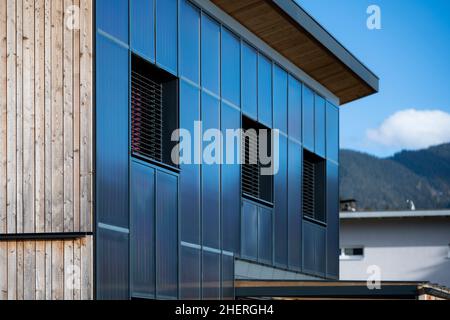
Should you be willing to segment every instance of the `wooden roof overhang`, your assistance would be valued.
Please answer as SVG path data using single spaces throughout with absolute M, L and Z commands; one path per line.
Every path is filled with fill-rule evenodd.
M 314 19 L 292 0 L 210 0 L 214 4 L 229 15 L 310 76 L 339 98 L 341 105 L 370 95 L 379 91 L 379 78 L 358 60 Z

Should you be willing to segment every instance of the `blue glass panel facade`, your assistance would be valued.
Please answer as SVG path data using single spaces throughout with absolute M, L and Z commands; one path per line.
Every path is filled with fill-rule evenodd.
M 211 252 L 203 250 L 203 260 L 202 295 L 203 299 L 208 300 L 215 300 L 220 299 L 221 295 L 221 256 L 219 253 Z
M 156 286 L 157 298 L 167 299 L 178 297 L 178 235 L 176 231 L 178 228 L 178 178 L 174 175 L 158 171 L 156 177 L 156 270 Z
M 331 104 L 332 103 L 327 102 L 326 111 L 326 134 L 327 154 L 327 158 L 336 162 L 339 162 L 339 112 L 338 108 Z
M 129 163 L 128 150 L 128 79 L 129 75 L 128 60 L 128 51 L 107 38 L 99 35 L 97 43 L 99 59 L 97 66 L 97 134 L 96 138 L 97 152 L 97 180 L 99 188 L 97 188 L 97 215 L 100 222 L 117 226 L 128 228 L 129 224 L 128 213 L 128 167 Z
M 243 201 L 242 208 L 241 236 L 241 257 L 253 260 L 257 260 L 258 254 L 258 237 L 257 233 L 258 229 L 258 207 L 254 204 L 248 201 Z
M 110 35 L 124 43 L 128 45 L 129 33 L 129 0 L 96 0 L 96 19 L 97 29 Z
M 216 162 L 212 163 L 203 163 L 202 168 L 202 219 L 203 241 L 203 245 L 214 248 L 220 248 L 220 241 L 221 237 L 220 228 L 220 165 Z M 210 129 L 220 129 L 220 102 L 214 97 L 207 93 L 202 92 L 202 109 L 203 131 L 205 134 Z M 214 157 L 220 157 L 220 141 L 215 140 L 219 137 L 211 136 L 208 140 L 203 142 L 203 146 L 204 154 L 208 154 Z M 215 143 L 218 149 L 210 146 Z
M 155 31 L 155 0 L 130 0 L 130 30 L 131 40 L 130 42 L 132 50 L 136 53 L 150 61 L 155 62 L 155 41 L 154 37 Z
M 293 269 L 297 270 L 301 269 L 301 246 L 298 245 L 302 240 L 301 236 L 302 222 L 301 206 L 302 202 L 302 197 L 301 199 L 302 191 L 301 185 L 302 179 L 302 147 L 297 142 L 289 141 L 288 144 L 288 221 L 288 265 Z
M 288 80 L 286 71 L 285 71 L 278 66 L 274 64 L 273 71 L 273 114 L 274 128 L 278 129 L 282 132 L 287 134 L 288 127 L 287 124 L 288 123 L 287 116 L 287 110 Z
M 180 216 L 181 240 L 195 244 L 200 244 L 200 197 L 201 191 L 200 184 L 200 165 L 193 163 L 194 155 L 187 150 L 182 150 L 182 156 L 186 158 L 186 162 L 180 163 Z M 185 81 L 180 81 L 180 127 L 187 130 L 192 134 L 194 131 L 194 123 L 201 120 L 200 113 L 200 92 L 198 88 Z M 190 134 L 190 142 L 190 146 L 194 146 L 194 135 Z
M 300 82 L 293 77 L 289 75 L 289 84 L 288 95 L 289 93 L 288 102 L 288 132 L 290 137 L 300 142 L 302 141 L 302 86 Z
M 180 299 L 187 300 L 196 300 L 201 299 L 201 250 L 194 248 L 184 246 L 180 246 L 181 253 L 180 256 Z
M 302 247 L 303 245 L 302 252 L 302 271 L 307 274 L 316 275 L 315 253 L 316 255 L 316 244 L 315 225 L 307 221 L 303 221 L 303 232 Z
M 307 221 L 303 221 L 303 272 L 313 275 L 323 277 L 325 276 L 326 268 L 326 237 L 327 231 L 325 227 L 314 223 L 311 223 Z
M 326 154 L 326 144 L 325 140 L 326 136 L 326 104 L 325 99 L 315 94 L 315 153 L 321 157 L 325 158 Z
M 242 45 L 242 61 L 241 65 L 242 69 L 242 112 L 246 115 L 253 119 L 257 119 L 258 107 L 257 83 L 258 78 L 257 75 L 258 61 L 257 54 L 256 50 L 244 42 Z
M 240 147 L 239 142 L 236 138 L 233 148 L 223 150 L 225 164 L 221 165 L 222 175 L 221 183 L 222 187 L 222 249 L 228 251 L 238 253 L 240 236 L 239 230 L 240 218 L 241 194 L 240 166 L 238 161 L 240 158 Z M 222 102 L 222 107 L 221 122 L 222 128 L 231 129 L 239 129 L 241 126 L 241 113 L 236 109 Z M 226 131 L 224 135 L 226 140 Z
M 206 89 L 217 95 L 221 94 L 220 93 L 220 25 L 213 20 L 209 16 L 202 14 L 201 31 L 201 55 L 202 59 L 201 64 L 201 70 L 202 86 Z
M 327 164 L 327 242 L 326 240 L 327 248 L 327 276 L 331 278 L 338 279 L 339 277 L 339 257 L 340 253 L 339 242 L 339 168 L 337 164 L 328 161 Z
M 100 283 L 97 287 L 97 299 L 104 300 L 125 300 L 129 299 L 129 288 L 128 284 L 129 266 L 128 259 L 123 258 L 128 256 L 129 249 L 128 234 L 113 231 L 108 229 L 98 228 L 97 235 L 97 263 L 96 267 L 97 273 L 97 283 Z
M 280 152 L 279 159 L 279 171 L 274 177 L 274 252 L 274 261 L 276 265 L 283 266 L 287 266 L 288 262 L 288 251 L 287 242 L 288 238 L 287 229 L 288 218 L 287 213 L 287 199 L 288 195 L 287 191 L 287 158 L 288 154 L 287 145 L 287 138 L 284 136 L 280 136 L 279 151 Z
M 321 277 L 324 277 L 326 272 L 326 228 L 321 226 L 316 226 L 316 231 L 315 237 L 316 235 L 316 241 L 315 264 L 316 274 Z
M 195 7 L 185 0 L 181 0 L 180 3 L 180 75 L 199 85 L 200 75 L 200 13 L 199 9 Z
M 178 56 L 178 11 L 178 0 L 165 0 L 163 1 L 156 1 L 156 58 L 157 64 L 172 73 L 177 74 Z
M 241 93 L 240 76 L 241 68 L 240 63 L 241 57 L 240 40 L 228 30 L 222 27 L 222 33 L 221 38 L 222 42 L 221 47 L 221 61 L 222 65 L 221 69 L 222 81 L 222 98 L 236 106 L 240 106 Z
M 97 222 L 121 229 L 123 233 L 98 228 L 97 247 L 102 250 L 97 259 L 97 293 L 99 298 L 129 298 L 129 294 L 142 297 L 199 299 L 204 298 L 232 298 L 234 294 L 234 256 L 254 262 L 331 278 L 338 277 L 338 210 L 339 110 L 312 90 L 267 56 L 264 49 L 250 46 L 232 28 L 217 21 L 188 0 L 113 0 L 98 0 L 97 4 L 96 103 L 96 206 Z M 129 62 L 131 51 L 179 78 L 179 126 L 191 133 L 191 146 L 194 145 L 194 122 L 202 120 L 202 134 L 209 128 L 221 129 L 225 137 L 225 129 L 241 128 L 241 116 L 245 115 L 267 127 L 281 129 L 279 173 L 274 176 L 273 204 L 241 197 L 241 166 L 236 164 L 199 164 L 181 163 L 179 168 L 168 168 L 129 157 L 130 130 Z M 302 148 L 327 159 L 326 208 L 327 226 L 302 220 L 301 200 Z M 192 150 L 189 160 L 193 161 L 203 150 Z M 239 146 L 235 145 L 235 160 L 239 155 Z M 211 142 L 200 142 L 201 137 L 196 137 L 204 148 Z M 224 149 L 223 161 L 229 153 Z
M 259 207 L 258 212 L 258 261 L 268 265 L 272 264 L 273 260 L 273 252 L 272 248 L 273 238 L 272 236 L 273 232 L 273 227 L 272 218 L 273 214 L 272 210 L 264 207 Z
M 234 293 L 234 256 L 232 256 L 224 254 L 223 256 L 222 254 L 222 298 L 226 300 L 233 300 L 235 296 Z
M 270 128 L 271 128 L 273 123 L 272 118 L 272 62 L 262 55 L 258 55 L 258 121 Z
M 131 167 L 130 206 L 131 226 L 130 230 L 131 246 L 131 252 L 132 282 L 131 289 L 133 297 L 150 298 L 154 298 L 156 285 L 155 278 L 155 249 L 154 245 L 155 241 L 155 170 L 136 162 L 132 162 Z
M 302 108 L 303 114 L 302 118 L 303 128 L 303 143 L 305 148 L 314 153 L 315 141 L 314 137 L 315 131 L 314 106 L 314 94 L 312 90 L 306 86 L 303 86 L 303 94 L 302 98 L 303 98 Z

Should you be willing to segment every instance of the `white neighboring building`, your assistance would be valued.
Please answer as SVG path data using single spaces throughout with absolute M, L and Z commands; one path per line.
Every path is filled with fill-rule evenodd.
M 393 212 L 341 212 L 340 241 L 341 252 L 340 263 L 340 280 L 367 280 L 369 276 L 367 272 L 369 266 L 376 265 L 381 269 L 381 281 L 427 281 L 450 288 L 450 210 L 445 211 L 415 211 Z

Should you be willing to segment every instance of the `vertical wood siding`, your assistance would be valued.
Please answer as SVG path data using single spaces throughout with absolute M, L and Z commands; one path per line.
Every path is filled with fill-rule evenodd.
M 93 79 L 92 0 L 0 0 L 0 234 L 72 232 L 92 232 L 93 163 L 92 159 Z M 92 297 L 92 280 L 91 271 L 84 273 L 73 279 L 65 267 L 69 265 L 79 265 L 84 270 L 92 270 L 92 238 L 64 241 L 0 241 L 0 299 L 83 299 Z M 83 284 L 79 290 L 74 290 L 64 284 L 72 280 Z M 72 20 L 76 28 L 68 28 Z
M 93 299 L 93 291 L 92 236 L 73 240 L 43 241 L 10 241 L 0 242 L 0 300 L 13 299 L 24 300 L 81 300 Z

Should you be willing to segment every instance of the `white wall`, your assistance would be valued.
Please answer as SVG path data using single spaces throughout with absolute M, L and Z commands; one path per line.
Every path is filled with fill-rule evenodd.
M 360 260 L 340 260 L 340 274 L 341 280 L 368 280 L 367 268 L 372 265 L 378 265 L 381 269 L 381 276 L 383 281 L 426 281 L 450 287 L 450 261 L 448 254 L 450 239 L 450 218 L 414 218 L 392 219 L 341 219 L 341 230 L 340 237 L 341 247 L 364 246 L 364 258 Z

